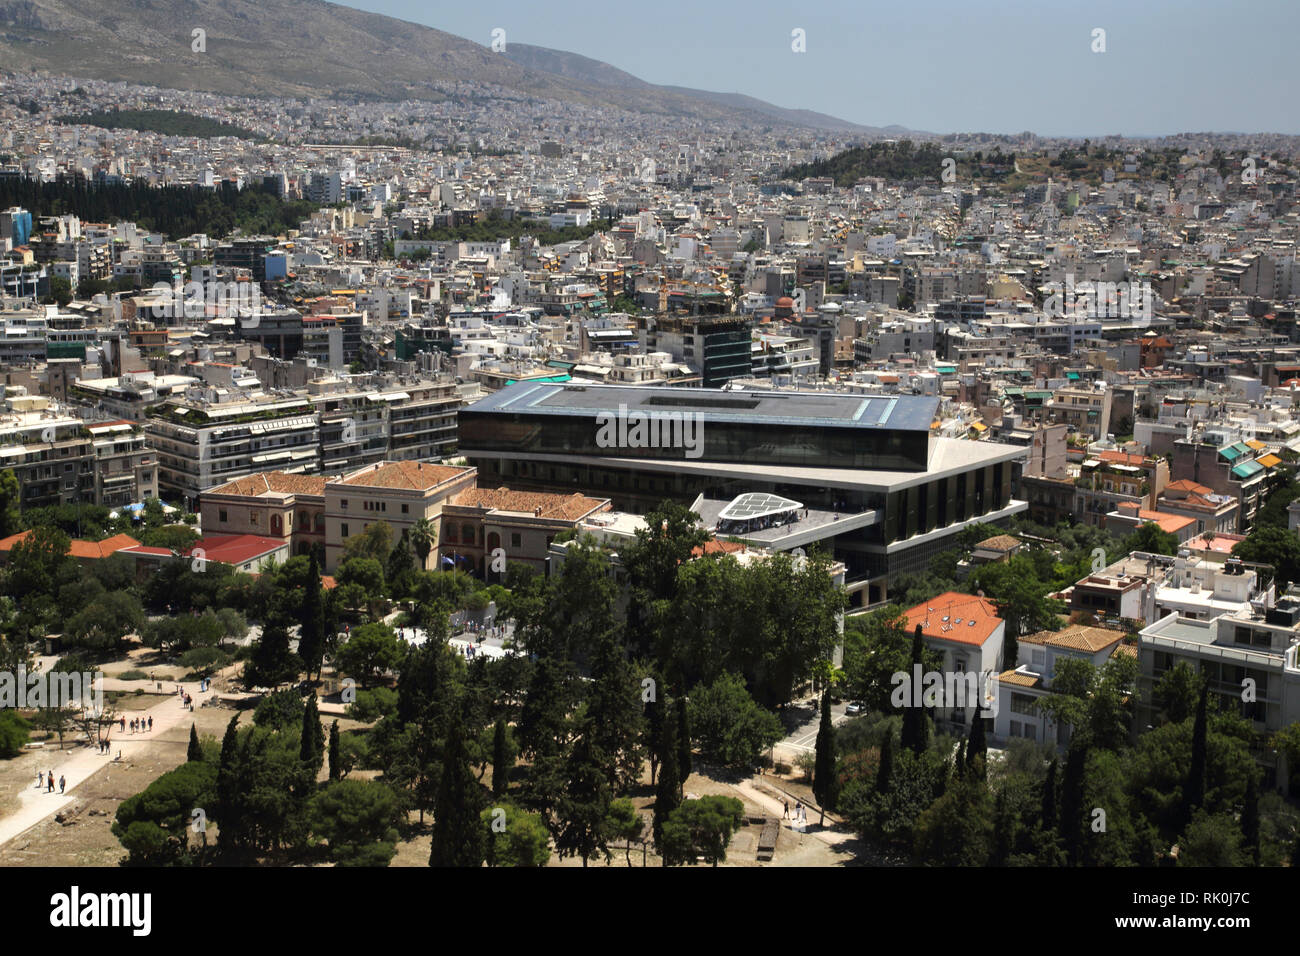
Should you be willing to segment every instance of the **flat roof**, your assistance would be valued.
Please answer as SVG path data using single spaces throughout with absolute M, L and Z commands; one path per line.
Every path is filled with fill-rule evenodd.
M 705 421 L 754 423 L 767 421 L 793 424 L 871 427 L 927 432 L 941 402 L 938 397 L 811 392 L 724 391 L 702 388 L 663 388 L 614 385 L 579 385 L 521 381 L 508 386 L 462 411 L 491 411 L 592 417 L 600 412 L 617 413 L 622 405 L 631 413 L 700 413 Z

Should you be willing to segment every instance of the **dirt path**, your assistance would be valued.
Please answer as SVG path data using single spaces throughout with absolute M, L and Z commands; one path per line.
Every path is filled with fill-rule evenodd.
M 0 820 L 0 847 L 19 836 L 51 815 L 75 802 L 77 787 L 102 768 L 117 762 L 120 753 L 122 763 L 141 758 L 152 742 L 180 723 L 188 724 L 194 715 L 182 703 L 179 695 L 163 697 L 150 708 L 133 712 L 129 719 L 153 717 L 153 730 L 134 734 L 114 730 L 108 754 L 99 753 L 96 748 L 83 744 L 72 750 L 36 752 L 36 769 L 52 771 L 56 782 L 61 776 L 67 780 L 65 792 L 37 789 L 34 770 L 29 786 L 18 794 L 16 802 Z M 201 702 L 214 694 L 213 690 L 200 695 L 198 682 L 180 685 L 192 696 L 196 710 Z M 115 689 L 107 685 L 117 682 L 105 680 L 106 689 Z

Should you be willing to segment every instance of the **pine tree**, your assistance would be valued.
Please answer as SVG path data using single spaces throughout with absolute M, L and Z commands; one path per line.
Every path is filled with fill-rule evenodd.
M 249 685 L 271 687 L 293 679 L 297 675 L 299 661 L 290 649 L 290 638 L 287 628 L 280 622 L 268 622 L 263 628 L 262 635 L 253 651 L 251 659 L 245 664 L 244 679 Z
M 676 699 L 675 706 L 677 725 L 677 769 L 679 777 L 679 790 L 684 790 L 685 782 L 693 770 L 692 751 L 692 744 L 686 697 L 682 696 Z
M 334 781 L 341 779 L 341 740 L 338 721 L 333 720 L 329 736 L 329 780 Z
M 1187 781 L 1183 789 L 1182 815 L 1184 827 L 1191 821 L 1193 812 L 1203 804 L 1206 784 L 1207 750 L 1207 717 L 1208 681 L 1202 683 L 1193 729 L 1191 761 Z
M 894 767 L 894 754 L 893 733 L 887 729 L 880 751 L 880 760 L 875 783 L 875 791 L 879 794 L 887 793 L 891 787 Z
M 459 720 L 453 720 L 447 729 L 443 753 L 443 765 L 435 806 L 431 846 L 430 865 L 441 867 L 478 867 L 484 862 L 483 834 L 479 814 L 479 793 L 473 777 L 463 739 L 463 733 Z
M 314 693 L 309 696 L 304 712 L 300 742 L 300 759 L 313 776 L 319 772 L 323 762 L 325 741 L 323 728 L 319 713 L 316 695 Z
M 1260 859 L 1260 827 L 1258 775 L 1252 766 L 1249 776 L 1241 818 L 1241 826 L 1245 842 L 1245 849 L 1251 865 L 1258 866 Z
M 596 636 L 592 659 L 592 681 L 587 684 L 587 718 L 591 721 L 592 751 L 603 759 L 607 784 L 612 793 L 627 792 L 639 782 L 643 766 L 642 734 L 643 708 L 640 698 L 640 686 L 620 644 L 612 632 Z
M 507 734 L 507 726 L 504 718 L 499 718 L 496 722 L 494 729 L 493 750 L 493 767 L 491 787 L 493 797 L 499 797 L 507 791 L 509 776 L 513 760 L 509 753 L 509 744 Z
M 913 701 L 909 700 L 904 708 L 901 736 L 901 744 L 903 748 L 919 755 L 924 753 L 928 747 L 928 727 L 926 715 L 923 707 L 914 705 Z M 923 665 L 923 650 L 924 646 L 922 624 L 918 623 L 915 628 L 911 653 L 912 668 L 909 675 L 914 676 L 918 672 L 917 665 Z M 913 695 L 919 693 L 919 688 L 912 688 Z
M 308 679 L 315 671 L 318 676 L 323 663 L 325 644 L 326 617 L 319 565 L 314 549 L 310 559 L 310 573 L 302 608 L 302 618 L 300 626 L 298 655 L 303 659 Z
M 187 762 L 203 761 L 203 753 L 196 730 L 196 726 L 192 722 L 187 753 Z
M 676 720 L 665 718 L 662 723 L 659 750 L 661 757 L 658 780 L 655 789 L 655 805 L 653 821 L 653 834 L 657 846 L 662 842 L 662 828 L 670 813 L 680 804 L 681 796 L 677 761 L 678 750 L 676 738 Z
M 839 783 L 836 773 L 836 760 L 835 734 L 832 721 L 829 691 L 824 691 L 821 704 L 821 716 L 815 744 L 815 755 L 813 791 L 820 807 L 820 818 L 819 825 L 824 826 L 825 814 L 827 810 L 835 811 L 838 797 Z
M 558 830 L 555 842 L 559 856 L 580 856 L 585 868 L 590 858 L 598 852 L 603 853 L 608 863 L 610 857 L 606 837 L 611 794 L 605 766 L 608 758 L 596 746 L 594 721 L 588 720 L 575 741 L 566 764 L 566 783 L 557 805 Z

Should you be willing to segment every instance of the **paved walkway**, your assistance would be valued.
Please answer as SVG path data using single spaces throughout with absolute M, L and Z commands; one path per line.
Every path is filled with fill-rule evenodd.
M 779 822 L 782 827 L 799 833 L 813 836 L 832 847 L 853 839 L 853 835 L 842 827 L 834 828 L 830 826 L 823 828 L 818 825 L 819 813 L 808 809 L 808 823 L 801 829 L 795 827 L 792 820 L 782 819 L 784 808 L 781 801 L 761 791 L 749 779 L 735 784 L 735 788 L 747 799 L 771 813 Z M 791 801 L 791 812 L 795 801 Z
M 180 696 L 173 693 L 149 709 L 126 713 L 128 726 L 133 718 L 154 718 L 152 731 L 133 734 L 128 730 L 124 735 L 116 724 L 111 733 L 111 744 L 107 754 L 101 754 L 95 747 L 82 744 L 67 750 L 35 750 L 40 762 L 39 769 L 52 770 L 56 781 L 61 776 L 66 777 L 66 791 L 61 796 L 57 789 L 53 792 L 37 788 L 33 773 L 32 786 L 20 792 L 18 809 L 0 820 L 0 844 L 8 842 L 75 801 L 75 788 L 104 766 L 113 764 L 120 751 L 123 763 L 138 754 L 171 728 L 193 720 L 189 708 L 182 705 Z M 195 707 L 215 693 L 211 690 L 200 695 L 197 682 L 179 683 L 191 696 Z M 174 690 L 178 682 L 163 681 L 163 688 Z M 113 689 L 113 679 L 105 679 L 105 690 Z M 138 682 L 127 682 L 130 687 L 140 686 Z

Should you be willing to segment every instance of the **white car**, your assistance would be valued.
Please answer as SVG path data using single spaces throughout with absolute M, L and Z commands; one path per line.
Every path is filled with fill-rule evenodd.
M 846 708 L 846 715 L 857 715 L 863 712 L 863 703 L 856 701 L 849 703 Z

